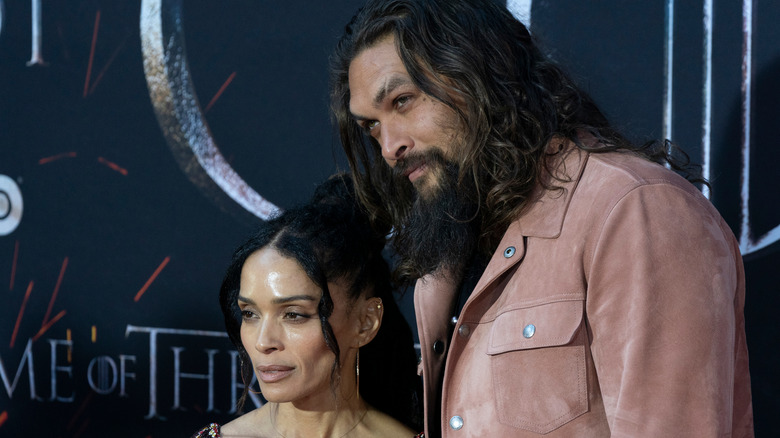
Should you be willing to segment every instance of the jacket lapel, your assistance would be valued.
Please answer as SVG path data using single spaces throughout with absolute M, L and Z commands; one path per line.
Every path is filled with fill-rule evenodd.
M 588 154 L 569 142 L 564 150 L 552 157 L 550 166 L 554 174 L 546 173 L 542 178 L 545 183 L 538 186 L 528 207 L 521 216 L 509 226 L 483 274 L 465 305 L 463 313 L 467 311 L 470 303 L 484 291 L 488 285 L 521 260 L 525 254 L 525 237 L 554 238 L 560 234 L 570 199 L 585 166 Z M 439 436 L 442 421 L 440 413 L 441 407 L 440 399 L 444 365 L 450 341 L 450 320 L 453 315 L 457 293 L 456 276 L 440 273 L 426 275 L 417 281 L 414 293 L 415 311 L 422 358 L 418 371 L 422 373 L 424 384 L 424 399 L 426 436 Z M 433 345 L 438 341 L 442 342 L 444 354 L 435 353 Z M 544 187 L 561 187 L 561 190 L 549 190 Z
M 508 227 L 483 274 L 465 305 L 464 309 L 486 289 L 490 284 L 522 259 L 525 254 L 525 237 L 548 238 L 556 238 L 560 235 L 571 198 L 587 162 L 588 154 L 570 143 L 562 153 L 551 158 L 550 166 L 554 174 L 545 173 L 543 178 L 545 185 L 538 185 L 527 208 L 521 216 Z M 560 188 L 551 191 L 543 186 Z
M 421 361 L 418 371 L 423 375 L 424 390 L 425 430 L 427 436 L 439 436 L 433 431 L 438 431 L 440 426 L 440 400 L 443 365 L 450 342 L 449 331 L 449 322 L 453 314 L 457 290 L 457 285 L 453 275 L 440 273 L 427 275 L 417 281 L 414 293 L 415 312 L 421 351 Z M 442 343 L 443 353 L 434 352 L 434 345 L 437 341 Z

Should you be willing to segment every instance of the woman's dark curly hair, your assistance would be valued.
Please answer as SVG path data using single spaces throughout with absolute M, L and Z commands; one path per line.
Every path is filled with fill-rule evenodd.
M 390 168 L 382 161 L 378 143 L 359 128 L 349 111 L 350 96 L 348 72 L 351 61 L 364 50 L 392 35 L 399 55 L 412 80 L 419 89 L 453 109 L 459 117 L 466 148 L 459 158 L 459 183 L 470 178 L 476 187 L 475 202 L 481 208 L 482 234 L 490 252 L 510 222 L 518 216 L 547 166 L 546 147 L 552 139 L 569 139 L 583 149 L 602 151 L 621 149 L 630 150 L 657 162 L 669 163 L 677 171 L 695 173 L 684 154 L 672 155 L 670 142 L 653 142 L 635 147 L 612 127 L 592 99 L 567 76 L 562 69 L 540 51 L 525 26 L 494 0 L 369 0 L 347 26 L 331 58 L 331 108 L 356 184 L 358 196 L 370 211 L 372 220 L 391 225 L 400 224 L 408 206 L 391 205 Z M 581 139 L 588 133 L 599 141 L 589 147 Z M 691 180 L 702 181 L 693 175 Z
M 382 254 L 385 243 L 384 234 L 375 232 L 363 209 L 355 198 L 352 180 L 347 174 L 337 174 L 321 184 L 308 204 L 289 210 L 262 224 L 256 232 L 235 251 L 222 283 L 219 298 L 229 338 L 238 350 L 241 361 L 241 374 L 246 386 L 237 406 L 243 407 L 254 373 L 250 358 L 241 340 L 240 332 L 242 317 L 237 301 L 242 269 L 248 257 L 261 249 L 272 248 L 285 256 L 296 260 L 312 281 L 320 287 L 322 295 L 317 309 L 325 343 L 335 355 L 332 373 L 333 380 L 340 366 L 340 349 L 328 319 L 333 311 L 334 305 L 328 286 L 329 281 L 341 280 L 347 282 L 347 306 L 361 296 L 382 298 L 384 309 L 382 324 L 375 338 L 361 349 L 360 393 L 368 403 L 412 428 L 419 428 L 422 416 L 420 402 L 421 382 L 416 373 L 416 357 L 411 329 L 401 313 L 393 296 L 389 268 Z

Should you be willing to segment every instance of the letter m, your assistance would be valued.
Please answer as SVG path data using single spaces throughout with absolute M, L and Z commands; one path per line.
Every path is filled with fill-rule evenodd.
M 31 399 L 37 400 L 38 398 L 36 394 L 35 385 L 32 348 L 32 339 L 29 339 L 18 367 L 12 383 L 9 384 L 9 380 L 5 368 L 2 358 L 0 358 L 0 376 L 9 398 L 12 399 L 12 396 L 26 363 L 27 366 L 30 389 L 30 395 Z

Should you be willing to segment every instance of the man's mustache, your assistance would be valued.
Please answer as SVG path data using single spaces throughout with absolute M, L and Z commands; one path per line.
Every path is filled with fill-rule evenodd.
M 441 151 L 437 148 L 432 148 L 422 152 L 417 152 L 406 155 L 401 159 L 397 161 L 395 166 L 392 169 L 392 174 L 395 179 L 406 179 L 408 175 L 412 170 L 425 164 L 432 166 L 446 165 L 447 161 L 444 157 Z

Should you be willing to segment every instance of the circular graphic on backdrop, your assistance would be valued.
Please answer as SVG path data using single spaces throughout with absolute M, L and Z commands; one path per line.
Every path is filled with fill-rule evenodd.
M 13 232 L 17 227 L 21 220 L 23 208 L 22 194 L 17 184 L 10 178 L 4 175 L 0 175 L 0 236 L 7 235 Z
M 266 220 L 276 215 L 280 209 L 260 194 L 244 180 L 224 157 L 213 135 L 197 98 L 185 47 L 183 8 L 185 2 L 181 0 L 142 0 L 141 5 L 140 29 L 144 71 L 152 104 L 163 134 L 181 169 L 195 186 L 220 207 L 238 217 L 246 217 L 245 213 Z M 510 11 L 529 26 L 533 0 L 510 0 L 505 3 Z
M 197 100 L 186 57 L 182 19 L 183 0 L 142 0 L 140 26 L 144 70 L 153 107 L 164 135 L 180 167 L 197 187 L 219 205 L 235 213 L 234 204 L 254 216 L 267 220 L 279 212 L 279 208 L 260 195 L 241 178 L 224 158 L 213 138 L 203 113 Z
M 3 0 L 0 0 L 0 35 L 2 35 L 3 26 L 4 22 L 4 4 Z

